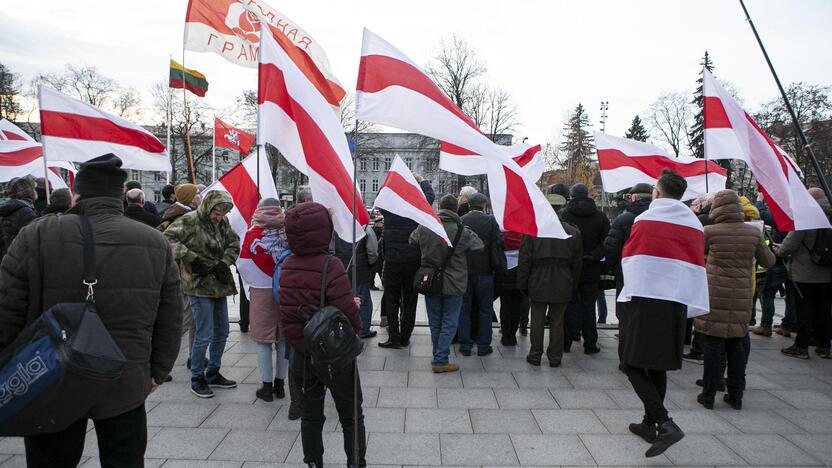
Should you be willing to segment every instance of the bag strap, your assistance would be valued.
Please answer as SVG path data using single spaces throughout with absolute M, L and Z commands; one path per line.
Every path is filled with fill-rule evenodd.
M 453 255 L 458 244 L 461 238 L 462 232 L 464 228 L 463 223 L 457 223 L 458 229 L 451 247 L 449 248 L 448 252 L 441 265 L 440 270 L 444 270 L 447 263 Z
M 88 287 L 86 299 L 89 303 L 94 303 L 94 290 L 93 286 L 97 284 L 97 276 L 95 268 L 95 261 L 94 240 L 91 222 L 88 217 L 79 214 L 83 243 L 83 278 L 82 283 Z
M 325 259 L 323 264 L 320 297 L 320 306 L 322 309 L 325 305 L 326 295 L 327 277 L 328 267 L 331 256 L 330 254 L 326 254 Z

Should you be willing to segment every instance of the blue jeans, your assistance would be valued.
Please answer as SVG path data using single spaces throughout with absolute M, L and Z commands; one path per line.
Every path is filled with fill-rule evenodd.
M 766 270 L 764 286 L 761 294 L 762 314 L 760 323 L 760 327 L 771 328 L 773 324 L 773 320 L 775 313 L 775 295 L 787 278 L 786 266 L 782 264 L 777 264 Z
M 189 296 L 195 327 L 194 342 L 191 355 L 191 366 L 192 378 L 203 376 L 205 372 L 204 364 L 206 352 L 209 350 L 208 370 L 219 370 L 221 366 L 221 361 L 229 332 L 228 310 L 226 297 L 217 298 Z
M 449 351 L 452 340 L 456 332 L 463 300 L 463 296 L 443 295 L 436 294 L 425 296 L 427 314 L 431 335 L 433 350 L 433 365 L 444 365 L 449 363 Z M 490 314 L 488 323 L 490 324 Z
M 373 305 L 368 282 L 357 284 L 356 289 L 356 294 L 360 299 L 361 303 L 360 310 L 360 315 L 362 323 L 361 330 L 358 332 L 368 332 L 370 329 L 373 309 Z
M 471 350 L 474 343 L 471 337 L 471 316 L 472 304 L 475 300 L 477 307 L 478 323 L 477 346 L 479 351 L 484 351 L 491 348 L 492 334 L 491 322 L 493 313 L 494 291 L 494 278 L 490 275 L 468 275 L 468 286 L 465 293 L 459 319 L 458 336 L 461 350 Z

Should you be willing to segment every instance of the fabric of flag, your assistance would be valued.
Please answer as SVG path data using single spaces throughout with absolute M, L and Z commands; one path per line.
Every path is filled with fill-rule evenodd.
M 727 170 L 713 162 L 697 158 L 674 157 L 664 150 L 648 143 L 613 136 L 594 131 L 595 144 L 603 187 L 606 192 L 612 193 L 627 189 L 638 183 L 656 184 L 664 169 L 670 169 L 687 179 L 687 189 L 681 200 L 693 199 L 709 192 L 716 192 L 725 188 L 727 177 Z
M 0 141 L 24 141 L 35 142 L 34 138 L 5 118 L 0 120 Z
M 447 245 L 452 245 L 443 225 L 436 213 L 428 202 L 419 184 L 402 159 L 397 154 L 374 203 L 374 208 L 383 209 L 400 216 L 411 220 L 437 234 Z
M 320 44 L 292 20 L 260 0 L 190 0 L 186 14 L 184 46 L 188 50 L 199 52 L 213 52 L 238 65 L 253 68 L 258 67 L 258 61 L 261 30 L 268 30 L 281 43 L 289 57 L 331 106 L 338 108 L 345 95 L 344 90 L 331 70 L 326 54 Z
M 416 64 L 386 41 L 365 29 L 357 86 L 356 103 L 357 118 L 375 123 L 396 127 L 438 139 L 482 156 L 488 180 L 493 212 L 500 226 L 504 229 L 539 237 L 567 238 L 568 236 L 544 195 L 533 180 L 513 158 L 512 149 L 494 143 L 481 133 L 474 123 L 463 113 Z
M 671 301 L 686 305 L 688 318 L 709 314 L 709 297 L 705 264 L 704 228 L 690 208 L 679 200 L 660 198 L 653 201 L 645 212 L 636 217 L 629 237 L 623 248 L 621 264 L 624 277 L 624 286 L 617 298 L 617 302 L 629 302 L 634 296 Z
M 0 182 L 6 182 L 14 178 L 30 175 L 40 177 L 44 177 L 44 166 L 42 156 L 42 145 L 38 143 L 24 131 L 6 119 L 0 119 Z M 65 180 L 56 169 L 67 169 L 71 181 L 73 179 L 76 169 L 72 163 L 64 161 L 48 161 L 49 169 L 47 176 L 53 189 L 68 187 Z
M 369 217 L 360 194 L 354 185 L 353 163 L 344 131 L 338 116 L 333 112 L 329 104 L 295 64 L 285 50 L 265 31 L 261 37 L 258 97 L 259 124 L 257 141 L 274 145 L 291 164 L 308 177 L 313 199 L 330 210 L 336 232 L 341 239 L 361 238 L 364 234 L 363 226 L 369 222 Z M 355 201 L 356 211 L 351 210 Z
M 256 140 L 255 136 L 242 130 L 232 126 L 215 117 L 214 122 L 214 141 L 216 147 L 228 148 L 245 155 L 249 154 Z
M 440 151 L 439 168 L 446 171 L 461 175 L 470 176 L 486 174 L 484 157 L 473 152 L 443 141 L 440 144 Z M 509 146 L 511 153 L 516 154 L 512 158 L 535 181 L 539 180 L 545 169 L 545 160 L 542 154 L 540 145 L 533 146 L 522 144 Z
M 169 88 L 185 89 L 200 97 L 204 97 L 208 89 L 208 82 L 203 74 L 194 70 L 186 68 L 173 60 L 170 61 Z
M 45 86 L 38 86 L 40 110 L 42 141 L 46 158 L 75 162 L 84 162 L 105 154 L 113 153 L 123 161 L 123 168 L 141 170 L 171 172 L 170 159 L 163 144 L 151 133 L 137 125 Z
M 778 230 L 785 232 L 801 230 L 829 228 L 830 224 L 822 209 L 809 193 L 799 177 L 799 169 L 792 159 L 773 141 L 725 90 L 708 71 L 703 72 L 705 155 L 706 159 L 741 159 L 747 163 L 772 214 Z

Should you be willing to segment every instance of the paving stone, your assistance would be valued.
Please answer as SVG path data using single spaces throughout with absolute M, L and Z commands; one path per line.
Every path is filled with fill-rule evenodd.
M 441 445 L 442 463 L 453 465 L 515 465 L 519 464 L 514 448 L 508 435 L 464 434 L 440 434 Z
M 619 409 L 618 405 L 604 390 L 580 390 L 559 389 L 555 390 L 550 390 L 559 406 L 564 409 Z
M 541 430 L 531 412 L 532 411 L 519 409 L 509 410 L 471 409 L 469 411 L 473 427 L 474 433 L 497 434 L 540 434 Z
M 826 410 L 832 410 L 832 398 L 819 391 L 813 390 L 799 390 L 793 388 L 789 390 L 770 391 L 770 393 L 781 399 L 787 403 L 799 409 Z
M 502 388 L 494 390 L 498 404 L 501 409 L 553 409 L 558 407 L 551 393 L 546 389 L 505 389 Z
M 164 463 L 164 467 L 183 468 L 240 468 L 243 464 L 243 462 L 237 461 L 223 461 L 201 460 L 169 460 Z
M 577 389 L 630 389 L 631 387 L 626 377 L 622 373 L 590 374 L 581 372 L 577 372 L 573 370 L 567 371 L 565 369 L 564 374 L 569 382 Z
M 511 434 L 511 440 L 521 465 L 535 465 L 542 466 L 565 465 L 595 466 L 595 462 L 591 455 L 577 435 L 523 435 Z
M 468 388 L 518 388 L 511 373 L 507 372 L 469 372 L 465 371 L 461 373 L 462 375 L 463 387 Z
M 167 463 L 170 466 L 177 466 L 178 460 L 152 459 L 144 459 L 144 468 L 157 468 Z M 100 460 L 97 453 L 95 456 L 90 457 L 80 463 L 78 467 L 85 468 L 100 468 L 101 466 Z M 4 463 L 0 463 L 0 466 L 5 468 L 10 465 Z M 22 464 L 18 466 L 25 467 L 25 458 Z M 191 465 L 194 466 L 205 466 L 203 465 Z
M 804 430 L 811 433 L 832 433 L 832 411 L 810 410 L 778 410 L 777 413 Z
M 832 435 L 826 434 L 802 434 L 800 435 L 786 435 L 785 437 L 796 445 L 810 454 L 820 461 L 825 461 L 827 465 L 832 464 Z
M 716 412 L 718 415 L 730 423 L 744 433 L 753 434 L 765 434 L 769 433 L 790 434 L 801 433 L 804 431 L 779 414 L 774 412 L 764 411 L 750 411 L 745 409 L 741 411 L 729 410 Z
M 472 424 L 467 410 L 459 409 L 415 409 L 409 408 L 406 411 L 405 426 L 405 432 L 410 433 L 428 433 L 432 434 L 441 433 L 473 433 Z
M 410 408 L 437 408 L 437 403 L 436 388 L 411 388 L 381 387 L 379 395 L 377 405 L 379 407 Z
M 384 432 L 403 433 L 405 424 L 405 408 L 363 408 L 365 419 L 366 432 Z
M 606 434 L 610 432 L 607 429 L 591 410 L 546 410 L 534 409 L 532 413 L 543 433 L 556 434 L 582 434 L 601 433 Z
M 729 408 L 723 411 L 708 411 L 701 407 L 697 410 L 683 410 L 673 411 L 669 414 L 686 434 L 690 434 L 701 433 L 706 434 L 739 433 L 737 426 L 729 423 L 725 419 L 720 416 L 736 411 Z
M 631 389 L 623 389 L 619 390 L 607 390 L 605 391 L 616 404 L 622 409 L 642 409 L 643 411 L 644 406 L 636 393 Z M 666 409 L 674 409 L 677 407 L 673 402 L 666 399 L 665 403 Z
M 649 446 L 645 442 L 635 435 L 580 435 L 581 439 L 597 464 L 601 466 L 612 465 L 631 465 L 635 466 L 648 465 L 671 465 L 670 461 L 664 454 L 651 458 L 647 458 L 643 455 Z
M 573 389 L 572 385 L 562 372 L 511 372 L 520 388 L 539 388 L 562 389 Z
M 300 419 L 292 421 L 288 420 L 288 415 L 289 405 L 281 407 L 268 426 L 266 430 L 271 431 L 300 432 Z M 324 413 L 326 420 L 323 429 L 324 432 L 331 432 L 337 429 L 338 421 L 337 411 L 332 404 L 325 404 Z
M 145 454 L 149 458 L 166 458 L 190 460 L 207 459 L 229 432 L 229 429 L 199 428 L 164 428 L 150 439 Z
M 272 407 L 236 404 L 222 404 L 200 427 L 213 427 L 233 429 L 254 429 L 265 430 L 273 420 L 280 407 Z
M 250 461 L 283 462 L 286 458 L 298 437 L 298 433 L 292 432 L 263 431 L 239 430 L 235 429 L 230 432 L 211 455 L 210 459 L 219 460 Z
M 608 431 L 613 434 L 630 434 L 628 428 L 628 424 L 642 421 L 644 410 L 595 410 L 594 413 Z
M 798 465 L 818 465 L 819 461 L 782 436 L 771 434 L 725 434 L 715 436 L 719 439 L 750 464 L 755 465 L 793 466 Z
M 699 434 L 687 434 L 686 430 L 686 436 L 678 443 L 671 447 L 665 452 L 665 456 L 676 465 L 701 465 L 705 466 L 722 465 L 744 465 L 745 461 L 720 441 L 711 435 Z
M 471 408 L 497 408 L 497 401 L 494 393 L 492 389 L 453 389 L 437 388 L 438 404 L 439 408 L 454 408 L 458 409 Z
M 407 372 L 375 371 L 365 371 L 360 373 L 360 379 L 362 383 L 362 386 L 385 387 L 407 387 Z
M 519 358 L 485 359 L 483 362 L 486 372 L 541 372 L 544 368 L 543 366 L 533 366 L 527 363 L 525 357 Z M 544 369 L 550 369 L 548 366 Z
M 337 432 L 323 432 L 322 437 L 324 448 L 324 466 L 330 465 L 341 466 L 345 466 L 347 462 L 347 457 L 344 450 L 344 444 L 343 433 L 339 431 Z M 303 450 L 301 437 L 298 435 L 285 461 L 286 463 L 295 464 L 301 464 L 303 461 Z
M 443 460 L 440 456 L 440 434 L 405 434 L 373 433 L 369 434 L 367 459 L 368 463 L 402 465 L 440 465 Z
M 445 373 L 434 373 L 431 371 L 409 371 L 408 387 L 426 387 L 449 388 L 463 388 L 461 372 Z
M 5 437 L 0 440 L 0 454 L 9 455 L 21 454 L 25 454 L 25 449 L 24 442 L 22 437 Z
M 366 356 L 360 355 L 357 361 L 358 365 L 360 371 L 374 370 L 379 371 L 384 369 L 385 362 L 386 358 L 381 356 Z
M 218 403 L 175 403 L 161 402 L 147 414 L 147 422 L 148 426 L 170 427 L 199 427 L 211 413 L 214 412 L 219 405 Z

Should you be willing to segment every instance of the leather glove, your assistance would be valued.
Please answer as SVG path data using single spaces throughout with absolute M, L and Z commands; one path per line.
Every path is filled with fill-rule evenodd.
M 223 283 L 233 283 L 233 278 L 229 266 L 224 263 L 220 261 L 213 266 L 211 270 L 216 278 Z
M 204 260 L 200 259 L 195 259 L 190 265 L 192 271 L 195 275 L 200 276 L 206 276 L 212 272 L 212 267 L 209 263 Z

